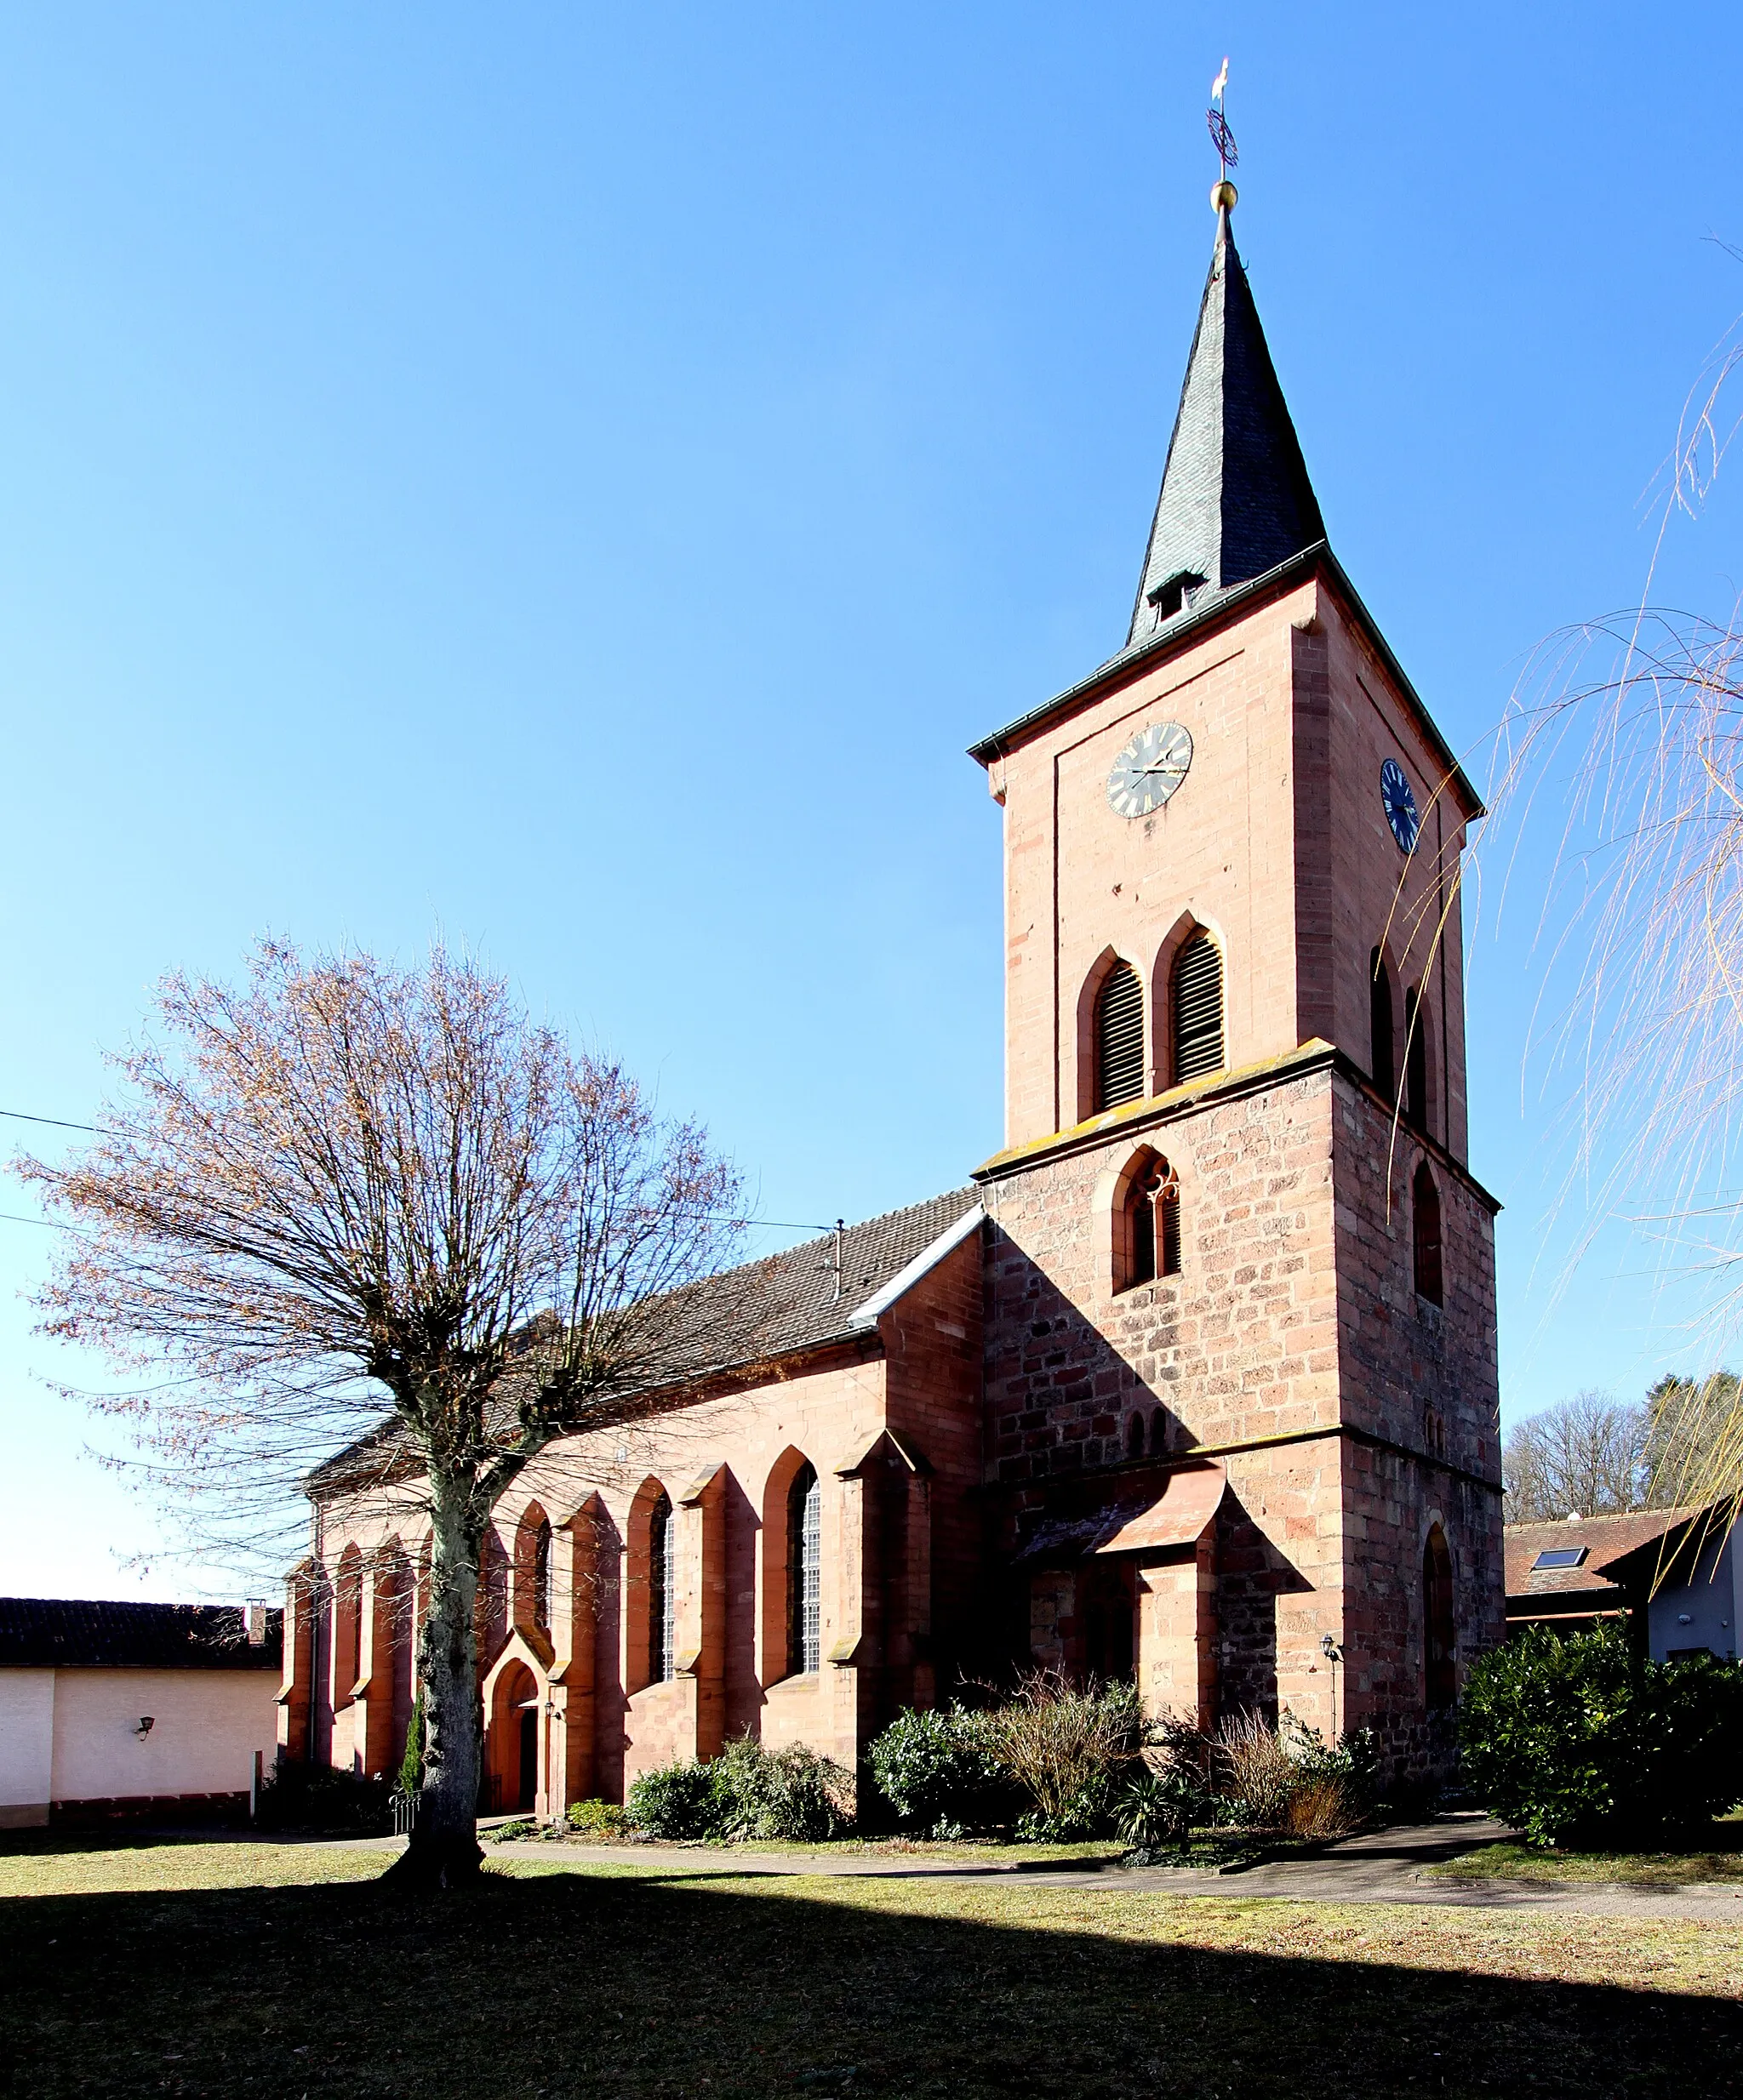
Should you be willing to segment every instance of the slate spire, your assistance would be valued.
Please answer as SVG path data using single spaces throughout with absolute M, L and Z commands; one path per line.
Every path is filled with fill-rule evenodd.
M 1127 643 L 1135 647 L 1183 611 L 1203 608 L 1219 592 L 1264 574 L 1325 537 L 1322 518 L 1232 233 L 1232 184 L 1224 180 L 1212 191 L 1218 229 Z

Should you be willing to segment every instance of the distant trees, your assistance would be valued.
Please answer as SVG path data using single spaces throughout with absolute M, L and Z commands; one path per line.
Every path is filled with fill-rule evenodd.
M 1504 1512 L 1507 1522 L 1557 1521 L 1574 1513 L 1591 1515 L 1708 1502 L 1726 1491 L 1724 1481 L 1743 1476 L 1743 1453 L 1735 1449 L 1743 1379 L 1721 1370 L 1700 1381 L 1669 1374 L 1653 1384 L 1641 1405 L 1626 1403 L 1604 1392 L 1587 1390 L 1527 1418 L 1510 1431 L 1503 1445 Z
M 1586 1515 L 1626 1511 L 1642 1505 L 1647 1487 L 1642 1467 L 1646 1438 L 1646 1411 L 1591 1389 L 1536 1413 L 1512 1429 L 1502 1449 L 1506 1518 L 1513 1522 L 1558 1520 L 1574 1513 Z

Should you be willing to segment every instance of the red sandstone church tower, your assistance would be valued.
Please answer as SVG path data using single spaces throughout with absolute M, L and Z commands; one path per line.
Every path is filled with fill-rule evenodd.
M 1287 1707 L 1328 1732 L 1368 1724 L 1403 1774 L 1442 1766 L 1462 1661 L 1503 1630 L 1493 1201 L 1467 1169 L 1459 869 L 1466 829 L 1482 805 L 1332 552 L 1231 231 L 1233 186 L 1218 185 L 1216 243 L 1125 646 L 1090 676 L 974 748 L 1004 813 L 1007 984 L 1006 1148 L 976 1173 L 987 1216 L 986 1411 L 993 1563 L 1019 1644 L 1038 1659 L 1137 1677 L 1152 1703 L 1201 1715 Z

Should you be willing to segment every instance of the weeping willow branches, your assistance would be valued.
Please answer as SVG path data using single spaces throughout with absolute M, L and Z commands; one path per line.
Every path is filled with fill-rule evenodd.
M 1702 510 L 1738 425 L 1735 385 L 1743 343 L 1735 329 L 1717 347 L 1691 394 L 1659 491 L 1658 537 L 1642 607 L 1567 631 L 1536 653 L 1500 727 L 1488 850 L 1557 823 L 1551 811 L 1560 792 L 1559 837 L 1539 939 L 1533 1048 L 1568 1079 L 1568 1167 L 1560 1204 L 1579 1258 L 1609 1222 L 1620 1219 L 1648 1239 L 1661 1279 L 1695 1280 L 1714 1339 L 1743 1312 L 1743 1191 L 1738 1157 L 1743 1110 L 1743 607 L 1716 617 L 1653 603 L 1666 532 L 1673 518 Z M 1738 1438 L 1707 1438 L 1702 1464 L 1668 1452 L 1660 1464 L 1677 1469 L 1678 1500 L 1735 1494 L 1743 1485 Z

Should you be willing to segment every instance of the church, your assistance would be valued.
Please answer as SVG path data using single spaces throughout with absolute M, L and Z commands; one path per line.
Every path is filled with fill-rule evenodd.
M 1467 1167 L 1460 865 L 1478 798 L 1332 551 L 1232 235 L 1233 186 L 1216 185 L 1214 247 L 1127 636 L 1109 661 L 973 747 L 1004 825 L 1005 1143 L 957 1189 L 734 1271 L 705 1367 L 629 1419 L 566 1439 L 529 1465 L 499 1508 L 478 1606 L 487 1807 L 550 1815 L 748 1731 L 769 1748 L 804 1742 L 851 1768 L 894 1715 L 1033 1666 L 1134 1681 L 1147 1706 L 1199 1722 L 1289 1710 L 1328 1736 L 1370 1727 L 1394 1787 L 1432 1782 L 1451 1759 L 1451 1713 L 1466 1663 L 1505 1629 L 1493 1201 Z M 374 1774 L 396 1766 L 412 1711 L 418 1566 L 428 1527 L 415 1502 L 364 1504 L 315 1475 L 313 1554 L 289 1583 L 280 1755 Z

